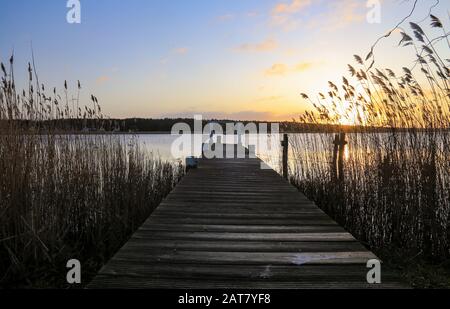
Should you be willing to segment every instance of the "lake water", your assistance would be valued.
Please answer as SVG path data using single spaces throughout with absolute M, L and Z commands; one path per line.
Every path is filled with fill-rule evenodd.
M 185 162 L 186 157 L 191 156 L 199 157 L 201 153 L 201 148 L 192 146 L 208 142 L 210 138 L 208 135 L 186 135 L 156 134 L 138 134 L 134 135 L 122 135 L 125 139 L 130 141 L 135 139 L 147 152 L 155 157 L 159 157 L 164 160 L 174 162 Z M 281 171 L 281 165 L 282 151 L 281 142 L 283 138 L 281 134 L 252 134 L 245 136 L 241 142 L 245 145 L 255 145 L 256 155 L 273 169 L 279 172 Z M 289 162 L 292 169 L 298 159 L 292 155 L 294 150 L 298 151 L 299 145 L 303 137 L 308 135 L 312 138 L 320 138 L 318 134 L 289 134 L 290 146 L 289 153 L 290 151 Z M 213 137 L 215 142 L 219 137 L 224 143 L 231 144 L 237 144 L 239 136 L 235 135 L 221 135 Z M 316 155 L 320 153 L 328 153 L 332 148 L 332 135 L 327 136 L 330 141 L 330 149 L 311 149 L 303 146 L 302 151 L 314 152 Z M 175 147 L 183 143 L 183 147 Z
M 122 135 L 127 140 L 136 139 L 141 147 L 145 149 L 148 153 L 167 161 L 184 163 L 187 156 L 194 156 L 199 157 L 201 153 L 201 145 L 196 149 L 192 146 L 208 142 L 210 138 L 208 135 L 182 135 L 160 134 L 137 134 L 135 135 Z M 300 169 L 306 170 L 311 168 L 312 164 L 321 168 L 328 168 L 332 160 L 334 134 L 300 133 L 302 134 L 289 134 L 289 168 L 293 171 Z M 387 149 L 391 143 L 396 142 L 388 133 L 370 133 L 368 134 L 356 134 L 347 134 L 348 145 L 345 150 L 344 160 L 356 162 L 354 161 L 372 160 L 372 156 L 376 154 L 382 145 L 381 149 Z M 273 169 L 280 172 L 282 152 L 281 146 L 282 134 L 251 134 L 244 137 L 243 145 L 256 145 L 256 155 Z M 403 139 L 404 147 L 401 156 L 416 156 L 419 149 L 426 149 L 429 144 L 424 136 L 418 139 Z M 234 135 L 220 135 L 214 137 L 214 142 L 219 138 L 225 143 L 237 144 L 238 136 Z M 185 147 L 175 147 L 181 144 Z M 440 141 L 438 146 L 442 146 Z
M 141 147 L 148 153 L 155 157 L 159 157 L 164 160 L 174 162 L 185 162 L 186 157 L 191 156 L 199 157 L 202 149 L 193 145 L 200 145 L 209 141 L 210 137 L 206 135 L 186 135 L 156 134 L 138 134 L 134 135 L 122 135 L 128 141 L 136 140 Z M 244 145 L 262 145 L 261 147 L 257 147 L 256 152 L 257 156 L 276 170 L 279 170 L 281 154 L 281 141 L 282 137 L 279 135 L 255 135 L 246 135 L 246 140 L 242 140 Z M 215 136 L 214 141 L 220 138 L 224 143 L 231 144 L 236 144 L 238 140 L 238 136 L 234 135 L 220 135 L 219 137 Z

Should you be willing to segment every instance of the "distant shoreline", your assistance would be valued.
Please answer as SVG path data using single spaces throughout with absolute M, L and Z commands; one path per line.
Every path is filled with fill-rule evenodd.
M 96 134 L 125 135 L 133 135 L 137 134 L 146 135 L 170 135 L 175 125 L 181 123 L 185 123 L 192 133 L 196 127 L 195 119 L 144 119 L 134 118 L 132 119 L 116 119 L 100 120 L 90 119 L 86 120 L 74 119 L 42 121 L 15 120 L 16 123 L 24 128 L 34 128 L 35 132 L 40 133 L 45 133 L 46 128 L 54 134 L 73 134 L 92 135 Z M 347 125 L 327 124 L 288 122 L 279 123 L 279 134 L 316 133 L 366 133 L 407 132 L 411 130 L 423 132 L 429 132 L 435 130 L 450 132 L 450 128 L 423 129 L 417 128 L 392 128 L 357 126 Z M 214 123 L 222 127 L 224 134 L 227 135 L 227 125 L 230 123 L 241 123 L 245 126 L 251 124 L 257 126 L 258 131 L 265 129 L 259 125 L 265 124 L 269 134 L 270 134 L 272 122 L 255 122 L 241 121 L 219 120 L 202 120 L 202 129 L 209 123 Z M 0 121 L 0 127 L 2 126 L 5 121 Z
M 38 132 L 28 132 L 22 134 L 29 135 L 43 135 L 47 134 L 58 135 L 175 135 L 173 136 L 184 135 L 182 134 L 173 134 L 169 131 L 147 131 L 123 132 L 119 131 L 115 132 L 111 131 L 53 131 L 49 132 L 42 131 Z M 339 133 L 339 131 L 317 130 L 312 130 L 310 131 L 281 131 L 277 133 L 265 132 L 263 133 L 259 132 L 255 134 L 258 134 L 315 134 L 334 134 Z M 375 129 L 371 130 L 342 130 L 348 134 L 354 134 L 387 133 L 392 132 L 392 130 Z M 397 129 L 396 132 L 407 132 L 410 130 L 406 128 L 404 129 Z M 238 135 L 236 134 L 228 134 L 226 131 L 219 135 Z M 440 129 L 449 133 L 450 133 L 450 129 Z M 186 133 L 184 134 L 192 135 L 195 133 L 193 132 Z M 421 132 L 428 132 L 430 131 L 425 129 Z M 248 135 L 250 133 L 246 131 L 244 135 Z M 208 134 L 203 132 L 203 135 Z

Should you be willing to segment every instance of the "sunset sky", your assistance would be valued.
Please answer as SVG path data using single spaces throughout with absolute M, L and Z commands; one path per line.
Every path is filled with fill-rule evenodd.
M 33 45 L 40 80 L 50 87 L 62 88 L 65 79 L 71 85 L 75 94 L 76 81 L 80 80 L 83 86 L 83 100 L 87 100 L 92 92 L 98 97 L 105 113 L 112 117 L 191 117 L 195 114 L 202 114 L 206 118 L 226 118 L 246 120 L 289 120 L 308 107 L 300 96 L 300 92 L 312 93 L 326 88 L 328 80 L 340 81 L 340 76 L 347 73 L 347 63 L 351 63 L 353 54 L 366 55 L 371 44 L 410 12 L 413 1 L 383 0 L 381 7 L 381 23 L 368 23 L 366 17 L 369 11 L 364 0 L 81 0 L 81 24 L 69 24 L 66 20 L 66 0 L 0 0 L 0 60 L 6 64 L 14 49 L 16 77 L 19 81 L 26 81 L 26 66 L 31 57 L 31 41 Z M 384 67 L 398 68 L 412 63 L 414 53 L 409 49 L 396 47 L 401 35 L 395 32 L 392 38 L 382 42 L 376 51 L 377 57 Z M 417 9 L 410 21 L 421 21 L 436 0 L 420 0 Z M 450 1 L 442 2 L 433 12 L 447 24 Z M 427 19 L 420 24 L 425 27 L 430 23 Z

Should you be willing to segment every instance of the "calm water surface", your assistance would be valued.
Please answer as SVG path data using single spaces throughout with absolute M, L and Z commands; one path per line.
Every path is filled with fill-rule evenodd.
M 200 152 L 192 149 L 184 149 L 178 153 L 174 153 L 172 150 L 173 145 L 180 137 L 179 135 L 161 134 L 138 134 L 136 135 L 123 135 L 127 140 L 136 139 L 141 147 L 142 147 L 150 154 L 161 159 L 174 162 L 184 162 L 186 157 L 191 156 L 200 156 Z M 260 143 L 260 145 L 265 143 L 266 146 L 258 147 L 256 154 L 262 160 L 275 170 L 279 171 L 281 162 L 282 149 L 280 144 L 282 139 L 281 135 L 270 135 L 248 135 L 244 141 L 243 141 L 245 145 L 252 144 L 257 144 L 258 139 L 266 138 L 264 143 Z M 200 136 L 188 135 L 190 136 L 184 136 L 186 142 L 190 140 L 194 145 L 194 139 L 201 140 L 206 143 L 209 139 L 208 135 Z M 220 136 L 225 143 L 237 143 L 238 137 L 231 135 L 226 136 Z M 290 141 L 296 140 L 295 136 L 299 134 L 290 134 Z M 290 165 L 294 164 L 294 158 L 290 155 Z M 294 146 L 290 146 L 292 152 Z

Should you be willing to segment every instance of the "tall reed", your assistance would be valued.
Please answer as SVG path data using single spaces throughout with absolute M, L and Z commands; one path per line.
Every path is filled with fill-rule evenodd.
M 314 111 L 303 114 L 299 121 L 305 125 L 330 124 L 353 124 L 357 126 L 356 133 L 348 133 L 349 144 L 345 162 L 345 176 L 342 182 L 333 178 L 332 155 L 334 133 L 296 135 L 292 143 L 296 164 L 293 168 L 292 181 L 311 198 L 332 215 L 359 239 L 381 255 L 388 258 L 391 249 L 397 249 L 403 256 L 404 260 L 423 259 L 434 262 L 441 262 L 450 257 L 450 99 L 448 62 L 450 46 L 443 24 L 437 17 L 430 15 L 431 25 L 428 31 L 437 34 L 433 39 L 416 23 L 410 23 L 412 35 L 401 29 L 401 48 L 412 48 L 417 57 L 411 67 L 403 67 L 401 75 L 388 68 L 377 68 L 372 51 L 365 59 L 355 54 L 356 65 L 348 65 L 351 77 L 343 77 L 341 86 L 330 81 L 327 93 L 319 93 L 316 100 L 303 93 L 303 98 L 312 104 Z
M 1 63 L 2 76 L 0 93 L 0 287 L 66 287 L 66 262 L 71 259 L 81 260 L 83 283 L 88 283 L 91 276 L 96 272 L 142 223 L 176 183 L 182 174 L 181 167 L 150 156 L 139 147 L 139 142 L 115 135 L 99 134 L 82 135 L 77 132 L 82 126 L 100 129 L 106 120 L 101 113 L 101 109 L 96 97 L 91 95 L 91 102 L 82 108 L 78 99 L 72 102 L 68 100 L 69 87 L 65 81 L 62 97 L 54 88 L 50 96 L 46 94 L 44 85 L 39 83 L 32 64 L 29 64 L 28 90 L 18 91 L 14 82 L 13 57 L 8 69 Z M 77 86 L 78 98 L 82 85 L 78 82 Z

